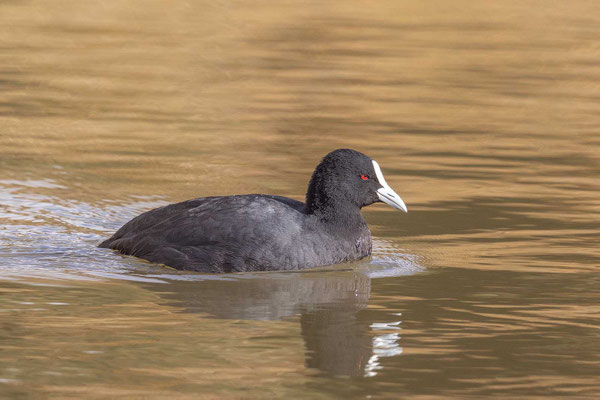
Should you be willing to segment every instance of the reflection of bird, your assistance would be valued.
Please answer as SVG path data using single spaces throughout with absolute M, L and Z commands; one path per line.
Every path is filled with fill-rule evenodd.
M 316 271 L 312 272 L 290 273 L 277 273 L 229 276 L 225 279 L 213 279 L 201 281 L 171 281 L 169 285 L 146 283 L 145 287 L 158 291 L 168 304 L 187 311 L 224 319 L 275 320 L 300 314 L 301 333 L 306 347 L 306 365 L 331 374 L 362 376 L 373 355 L 373 346 L 368 320 L 359 320 L 356 314 L 368 304 L 372 280 L 366 275 L 352 271 Z
M 370 292 L 370 278 L 365 274 L 347 270 L 327 271 L 316 270 L 311 272 L 254 274 L 248 275 L 227 275 L 227 279 L 212 279 L 200 281 L 170 281 L 170 285 L 146 283 L 145 286 L 158 292 L 171 305 L 182 309 L 186 312 L 199 313 L 222 319 L 274 320 L 306 312 L 313 312 L 332 306 L 340 309 L 357 311 L 366 306 Z
M 132 255 L 180 269 L 207 272 L 221 272 L 267 270 L 293 270 L 359 259 L 371 254 L 371 237 L 369 229 L 360 212 L 361 208 L 380 200 L 396 208 L 407 211 L 403 201 L 387 184 L 376 161 L 354 150 L 342 149 L 329 153 L 316 168 L 310 181 L 305 203 L 283 197 L 270 195 L 249 195 L 200 198 L 166 206 L 142 214 L 127 223 L 100 246 L 118 250 L 122 253 Z
M 335 375 L 362 376 L 367 365 L 372 356 L 372 342 L 369 332 L 369 323 L 358 318 L 357 309 L 349 305 L 333 304 L 326 304 L 322 308 L 309 312 L 303 312 L 300 318 L 301 328 L 306 347 L 306 367 L 314 368 Z

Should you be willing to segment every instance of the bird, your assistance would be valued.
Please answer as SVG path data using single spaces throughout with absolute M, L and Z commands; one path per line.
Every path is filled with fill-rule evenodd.
M 361 213 L 362 208 L 377 202 L 382 202 L 407 213 L 405 202 L 386 182 L 379 164 L 367 155 L 353 149 L 337 149 L 326 155 L 316 167 L 309 182 L 305 202 L 275 195 L 259 194 L 202 197 L 164 206 L 142 213 L 125 224 L 99 246 L 181 270 L 215 274 L 257 271 L 282 271 L 297 270 L 358 260 L 372 254 L 372 240 L 370 230 Z

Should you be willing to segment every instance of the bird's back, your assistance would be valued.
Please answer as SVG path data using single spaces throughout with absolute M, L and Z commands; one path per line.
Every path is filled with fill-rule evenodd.
M 100 246 L 117 250 L 124 254 L 133 255 L 154 262 L 162 263 L 178 269 L 193 270 L 204 272 L 223 272 L 301 268 L 303 263 L 311 263 L 311 258 L 318 258 L 317 243 L 308 243 L 319 238 L 305 234 L 310 230 L 310 219 L 304 212 L 304 203 L 280 196 L 258 195 L 237 196 L 199 198 L 158 208 L 142 214 L 126 224 Z

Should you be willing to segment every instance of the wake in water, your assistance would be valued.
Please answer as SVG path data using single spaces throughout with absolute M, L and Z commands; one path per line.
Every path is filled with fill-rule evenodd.
M 97 243 L 121 225 L 125 220 L 146 210 L 166 204 L 161 198 L 137 197 L 129 205 L 113 204 L 93 205 L 85 202 L 65 199 L 51 193 L 67 189 L 48 179 L 31 181 L 4 180 L 0 182 L 0 260 L 0 278 L 8 280 L 68 280 L 115 279 L 148 282 L 219 280 L 252 279 L 256 277 L 274 279 L 291 278 L 295 273 L 272 272 L 223 275 L 219 276 L 180 271 L 149 263 L 132 257 L 122 256 L 96 247 Z M 300 274 L 351 271 L 375 278 L 410 275 L 424 270 L 417 256 L 407 253 L 389 241 L 374 239 L 373 256 L 357 262 L 294 272 Z M 45 194 L 35 193 L 42 188 Z

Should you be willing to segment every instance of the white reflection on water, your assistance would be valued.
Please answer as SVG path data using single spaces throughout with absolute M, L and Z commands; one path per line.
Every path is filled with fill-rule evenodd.
M 366 365 L 364 375 L 366 377 L 373 377 L 383 368 L 380 363 L 380 359 L 384 357 L 390 357 L 397 356 L 403 353 L 403 348 L 399 346 L 398 342 L 401 338 L 400 334 L 396 332 L 390 333 L 383 333 L 372 338 L 372 351 L 373 353 Z M 400 325 L 402 321 L 393 321 L 395 322 L 383 323 L 372 323 L 370 327 L 373 331 L 380 331 L 399 330 L 401 329 Z M 401 316 L 401 313 L 396 313 L 397 316 Z

